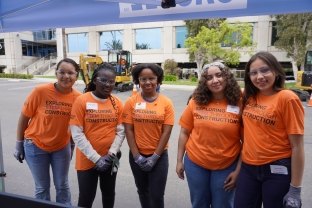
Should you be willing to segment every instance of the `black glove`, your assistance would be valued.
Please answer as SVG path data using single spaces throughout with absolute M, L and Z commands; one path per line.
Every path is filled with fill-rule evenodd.
M 110 155 L 108 154 L 106 155 L 101 157 L 96 163 L 95 169 L 98 171 L 102 172 L 106 172 L 107 171 L 111 168 L 112 164 L 112 159 Z
M 295 187 L 290 184 L 290 185 L 288 193 L 284 196 L 283 201 L 284 208 L 301 208 L 302 203 L 301 202 L 301 187 Z
M 23 163 L 24 157 L 25 159 L 24 144 L 24 140 L 21 141 L 17 140 L 16 142 L 14 156 L 20 163 Z
M 75 148 L 75 143 L 71 143 L 71 159 L 72 159 Z

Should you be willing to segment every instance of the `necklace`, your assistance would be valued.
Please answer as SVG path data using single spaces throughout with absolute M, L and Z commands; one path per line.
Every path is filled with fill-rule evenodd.
M 146 101 L 149 102 L 154 102 L 158 97 L 158 92 L 155 96 L 149 97 L 147 97 L 142 94 L 144 93 L 141 93 L 142 98 Z

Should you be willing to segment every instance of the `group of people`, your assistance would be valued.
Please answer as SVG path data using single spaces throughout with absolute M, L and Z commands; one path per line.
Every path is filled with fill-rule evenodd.
M 99 179 L 103 207 L 114 207 L 116 178 L 121 156 L 120 148 L 126 136 L 129 147 L 129 162 L 133 175 L 142 208 L 163 208 L 169 163 L 168 154 L 168 143 L 174 123 L 174 109 L 172 101 L 158 91 L 164 76 L 162 68 L 155 64 L 137 64 L 132 71 L 133 82 L 140 87 L 140 91 L 128 98 L 124 105 L 119 98 L 112 94 L 115 85 L 116 69 L 105 62 L 95 70 L 84 95 L 72 88 L 79 75 L 79 67 L 73 60 L 66 58 L 58 63 L 56 70 L 57 83 L 37 86 L 25 101 L 18 123 L 16 147 L 14 157 L 21 162 L 25 159 L 31 171 L 35 184 L 35 198 L 50 200 L 50 178 L 49 171 L 51 165 L 56 193 L 56 201 L 71 206 L 71 197 L 68 181 L 69 166 L 74 149 L 76 146 L 76 166 L 79 189 L 78 207 L 92 207 Z M 268 52 L 257 52 L 247 63 L 245 71 L 245 87 L 242 91 L 230 70 L 221 62 L 215 62 L 205 65 L 197 86 L 179 120 L 181 128 L 179 138 L 176 171 L 179 178 L 184 179 L 185 172 L 193 208 L 284 208 L 301 208 L 301 190 L 304 162 L 303 136 L 304 132 L 304 110 L 299 98 L 292 92 L 284 89 L 285 73 L 276 58 Z

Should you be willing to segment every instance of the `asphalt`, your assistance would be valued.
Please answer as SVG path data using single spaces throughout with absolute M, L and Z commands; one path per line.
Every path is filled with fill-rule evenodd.
M 31 80 L 22 80 L 0 79 L 0 90 L 1 94 L 0 109 L 1 130 L 2 150 L 4 162 L 3 166 L 7 175 L 4 179 L 5 191 L 11 193 L 32 197 L 34 189 L 34 183 L 28 167 L 25 162 L 22 164 L 16 161 L 13 155 L 16 137 L 16 131 L 17 121 L 24 101 L 26 97 L 33 88 L 35 86 L 41 83 L 50 82 L 54 82 L 54 79 L 47 79 L 38 78 Z M 178 124 L 178 120 L 186 105 L 187 99 L 195 87 L 193 86 L 184 86 L 162 85 L 161 92 L 171 98 L 175 106 L 176 118 L 175 124 L 169 142 L 169 169 L 168 178 L 165 196 L 165 204 L 167 208 L 186 208 L 191 207 L 188 189 L 186 181 L 179 180 L 175 172 L 178 136 L 180 128 Z M 140 207 L 135 185 L 128 160 L 128 154 L 129 150 L 126 140 L 121 149 L 123 153 L 121 160 L 121 166 L 118 173 L 117 179 L 115 208 L 123 208 L 125 207 L 136 208 Z M 311 164 L 312 152 L 312 107 L 306 107 L 306 103 L 302 102 L 305 107 L 305 150 L 306 160 L 302 192 L 303 208 L 308 208 L 312 207 L 312 168 Z M 73 205 L 76 205 L 78 197 L 78 185 L 76 173 L 74 166 L 74 161 L 72 161 L 69 174 L 69 181 L 71 189 Z M 101 208 L 101 201 L 100 190 L 98 189 L 93 208 Z M 132 92 L 114 92 L 124 102 Z M 79 81 L 74 85 L 78 90 L 82 90 L 85 86 Z M 52 201 L 55 201 L 55 193 L 53 183 L 51 181 L 51 189 Z

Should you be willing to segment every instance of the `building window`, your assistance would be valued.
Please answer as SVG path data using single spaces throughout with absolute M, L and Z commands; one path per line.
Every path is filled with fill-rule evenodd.
M 57 50 L 55 45 L 51 45 L 39 43 L 23 40 L 22 41 L 22 52 L 23 56 L 29 56 L 40 57 L 44 57 L 51 54 L 52 53 L 56 53 Z
M 4 39 L 0 39 L 0 55 L 5 55 L 5 50 Z
M 161 39 L 162 41 L 161 29 L 159 28 L 154 28 L 150 29 L 136 29 L 135 32 L 136 48 L 137 50 L 148 49 L 160 49 L 161 47 Z
M 68 34 L 67 37 L 68 48 L 68 52 L 87 52 L 88 50 L 88 33 L 77 33 L 73 34 Z
M 123 32 L 119 30 L 115 31 L 111 31 L 99 32 L 100 38 L 100 49 L 101 51 L 108 50 L 122 50 L 122 44 Z
M 48 40 L 55 40 L 56 38 L 56 30 L 54 29 L 47 29 L 49 30 L 37 31 L 33 32 L 33 36 L 35 41 Z
M 185 48 L 185 47 L 184 43 L 187 37 L 187 27 L 185 26 L 177 26 L 176 28 L 175 26 L 175 30 L 176 44 L 176 48 Z
M 276 23 L 277 22 L 273 21 L 271 23 L 271 46 L 274 46 L 275 42 L 278 40 L 277 31 Z

